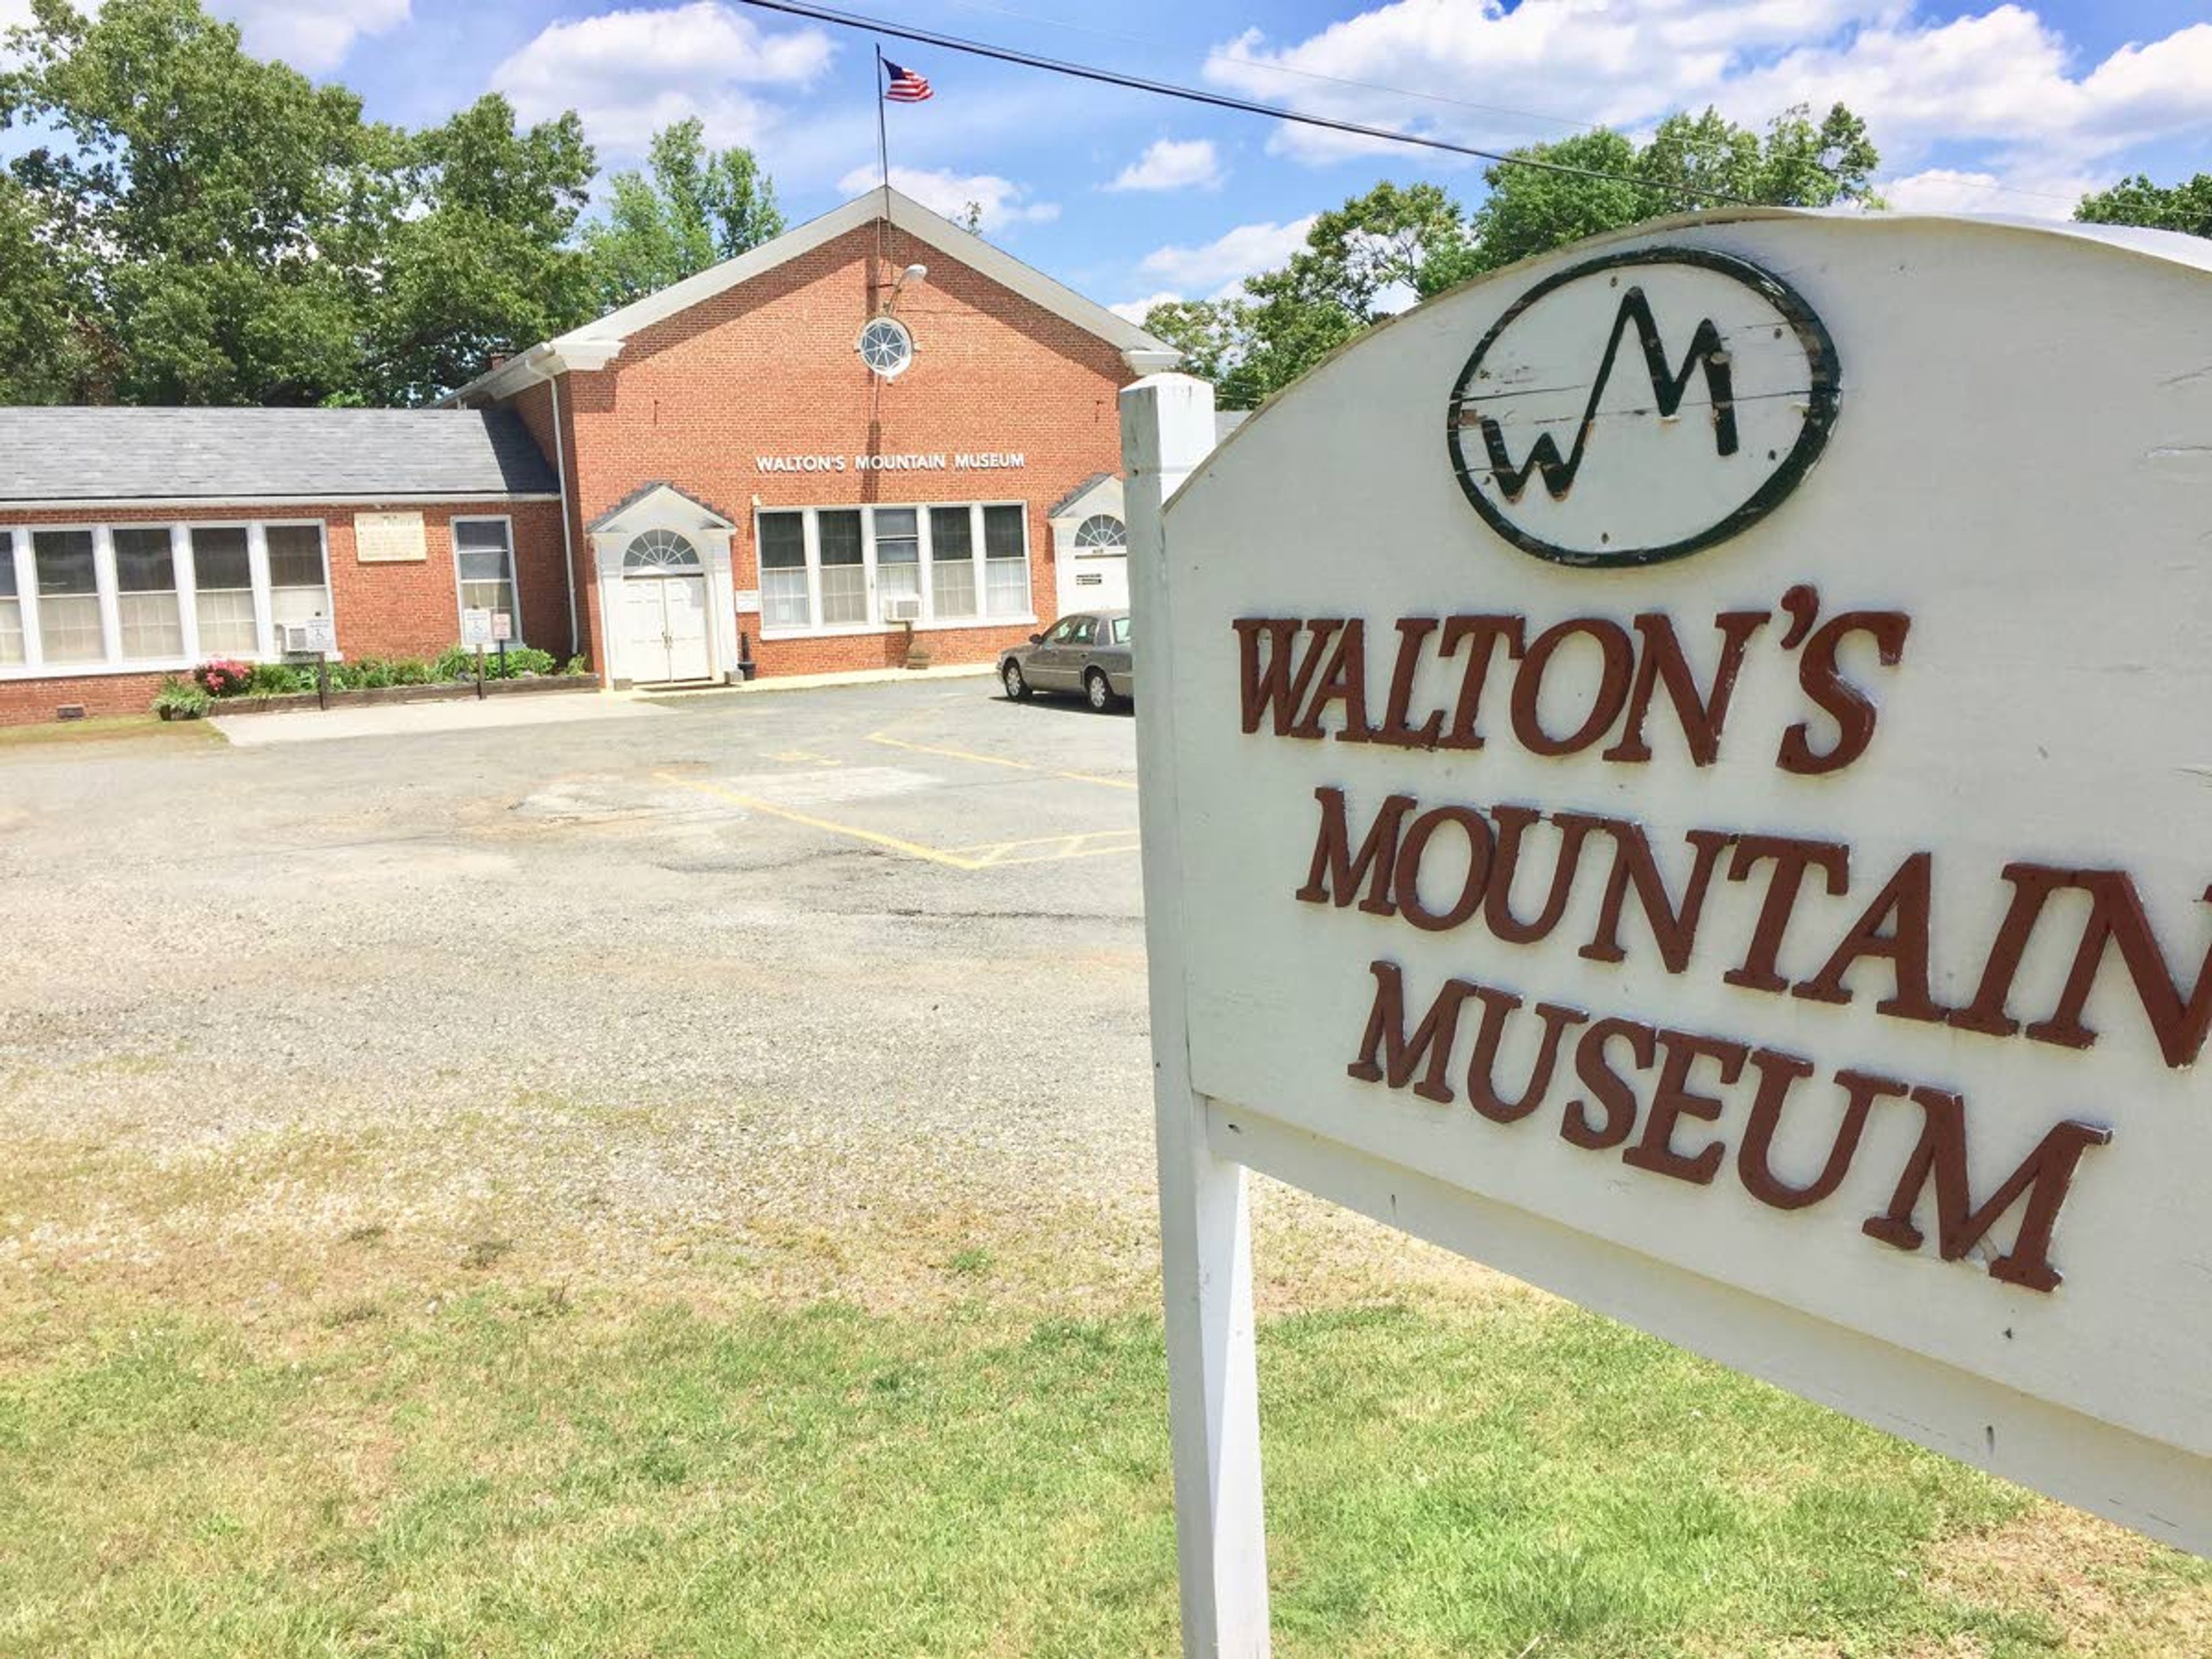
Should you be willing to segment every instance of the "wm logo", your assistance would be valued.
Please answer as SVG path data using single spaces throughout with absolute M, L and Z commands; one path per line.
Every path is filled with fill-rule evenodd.
M 1597 415 L 1610 381 L 1625 335 L 1632 325 L 1640 344 L 1659 416 L 1670 418 L 1678 412 L 1692 379 L 1702 370 L 1712 410 L 1717 453 L 1723 458 L 1735 454 L 1739 446 L 1730 362 L 1717 325 L 1708 317 L 1698 321 L 1679 374 L 1670 371 L 1656 321 L 1642 289 L 1631 287 L 1620 302 L 1570 451 L 1564 458 L 1552 433 L 1539 434 L 1524 462 L 1516 466 L 1512 460 L 1499 422 L 1471 410 L 1462 416 L 1479 426 L 1492 476 L 1507 501 L 1519 502 L 1532 473 L 1540 472 L 1553 500 L 1566 497 L 1588 453 Z

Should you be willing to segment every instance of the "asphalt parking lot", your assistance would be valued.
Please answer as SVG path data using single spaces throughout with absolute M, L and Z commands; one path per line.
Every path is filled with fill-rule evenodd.
M 84 1176 L 83 1197 L 0 1229 L 0 1249 L 27 1265 L 93 1258 L 158 1269 L 183 1242 L 434 1224 L 450 1234 L 562 1232 L 604 1256 L 707 1234 L 860 1226 L 890 1213 L 1032 1216 L 1082 1206 L 1150 1231 L 1151 1131 L 1132 718 L 1045 702 L 1011 704 L 981 678 L 663 700 L 639 716 L 243 747 L 165 740 L 0 748 L 0 921 L 20 971 L 0 978 L 0 1133 L 19 1154 Z M 117 1159 L 152 1170 L 228 1169 L 219 1197 L 115 1198 Z

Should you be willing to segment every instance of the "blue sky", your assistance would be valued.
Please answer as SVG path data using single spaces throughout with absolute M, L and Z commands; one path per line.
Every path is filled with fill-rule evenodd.
M 2081 191 L 2141 169 L 2166 182 L 2212 167 L 2212 0 L 2026 0 L 2009 5 L 1852 0 L 875 0 L 872 10 L 913 25 L 1381 125 L 1411 126 L 1480 146 L 1510 147 L 1602 122 L 1638 131 L 1674 108 L 1713 105 L 1758 124 L 1789 103 L 1845 100 L 1869 119 L 1893 205 L 2064 217 Z M 934 100 L 889 111 L 894 179 L 935 206 L 981 201 L 994 240 L 1103 302 L 1133 307 L 1157 295 L 1209 295 L 1282 258 L 1310 216 L 1382 179 L 1435 179 L 1472 201 L 1482 190 L 1478 168 L 1401 147 L 1371 147 L 1273 123 L 884 40 L 886 52 L 930 76 Z M 245 27 L 249 46 L 362 92 L 374 117 L 420 125 L 496 88 L 533 118 L 577 107 L 606 168 L 633 162 L 654 126 L 696 112 L 717 143 L 748 143 L 762 155 L 794 222 L 836 204 L 873 179 L 876 143 L 872 38 L 720 0 L 210 0 Z M 27 3 L 0 0 L 2 21 Z

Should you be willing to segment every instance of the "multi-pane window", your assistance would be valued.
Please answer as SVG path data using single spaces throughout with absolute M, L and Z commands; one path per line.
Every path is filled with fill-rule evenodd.
M 514 620 L 514 638 L 520 638 L 508 520 L 502 519 L 456 520 L 453 525 L 461 608 L 507 614 Z
M 858 510 L 822 510 L 816 514 L 820 562 L 822 620 L 825 626 L 869 622 L 861 516 Z
M 1025 508 L 1021 504 L 967 504 L 763 511 L 757 520 L 762 623 L 769 632 L 877 629 L 910 617 L 923 625 L 961 624 L 983 617 L 1023 619 L 1031 614 Z
M 94 533 L 89 530 L 34 531 L 32 539 L 40 631 L 45 660 L 52 664 L 93 663 L 105 660 L 106 650 L 100 604 Z
M 273 644 L 265 629 L 333 617 L 324 526 L 319 523 L 173 526 L 139 524 L 0 531 L 0 669 L 14 678 L 44 669 L 180 667 L 198 657 L 258 657 Z M 495 547 L 506 605 L 514 605 L 513 554 L 501 521 Z
M 185 647 L 171 531 L 168 527 L 125 526 L 112 530 L 122 654 L 126 659 L 166 659 L 181 656 Z
M 1030 606 L 1025 514 L 1019 506 L 988 506 L 983 508 L 986 579 L 986 614 L 993 618 L 1027 615 Z
M 242 526 L 195 526 L 189 532 L 193 556 L 195 611 L 200 652 L 205 656 L 252 656 L 259 651 L 247 531 Z
M 921 592 L 919 512 L 916 508 L 878 508 L 872 513 L 878 592 L 884 620 L 919 619 Z
M 271 621 L 277 627 L 301 624 L 316 617 L 329 617 L 331 611 L 321 526 L 318 525 L 270 526 L 265 532 L 270 592 Z
M 766 628 L 804 629 L 811 625 L 805 542 L 805 514 L 794 512 L 763 513 L 758 520 L 763 624 Z
M 931 582 L 934 616 L 939 621 L 973 618 L 977 615 L 977 586 L 974 557 L 972 513 L 969 507 L 931 507 L 928 516 L 932 545 Z
M 0 529 L 0 665 L 17 665 L 27 660 L 22 605 L 17 592 L 12 533 Z

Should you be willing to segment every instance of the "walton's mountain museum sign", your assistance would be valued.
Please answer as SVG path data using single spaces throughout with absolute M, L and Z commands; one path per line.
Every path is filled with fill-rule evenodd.
M 1685 223 L 1516 268 L 1417 309 L 1333 360 L 1213 455 L 1167 510 L 1158 567 L 1137 581 L 1148 672 L 1170 661 L 1174 707 L 1144 701 L 1149 900 L 1176 908 L 1164 973 L 1187 1060 L 1163 1066 L 1163 1194 L 1205 1272 L 1177 1278 L 1212 1346 L 1176 1355 L 1212 1407 L 1212 1582 L 1237 1584 L 1237 1283 L 1242 1207 L 1213 1177 L 1228 1165 L 1264 1168 L 1850 1412 L 2191 1547 L 2212 1541 L 2212 1242 L 2202 1221 L 2212 1119 L 2202 1060 L 2212 1019 L 2212 276 L 2205 249 L 1952 221 L 1755 216 Z

